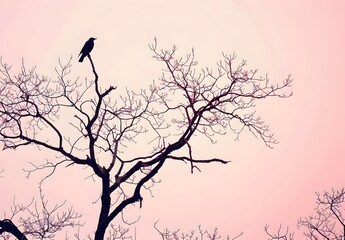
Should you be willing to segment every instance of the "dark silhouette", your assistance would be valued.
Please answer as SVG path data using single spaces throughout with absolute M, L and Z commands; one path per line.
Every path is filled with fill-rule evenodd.
M 333 190 L 330 192 L 325 191 L 324 193 L 320 193 L 316 192 L 317 199 L 316 202 L 315 214 L 308 217 L 302 218 L 297 223 L 298 228 L 306 228 L 304 235 L 309 239 L 337 239 L 341 240 L 345 239 L 345 220 L 344 215 L 345 193 L 345 188 L 338 190 Z
M 0 220 L 0 234 L 7 232 L 12 234 L 19 239 L 24 240 L 28 240 L 24 234 L 17 228 L 10 219 L 3 219 L 5 220 Z
M 122 93 L 114 93 L 116 86 L 99 85 L 100 79 L 90 55 L 95 38 L 90 38 L 82 48 L 80 62 L 86 55 L 89 59 L 93 77 L 89 76 L 86 80 L 79 78 L 70 79 L 71 62 L 64 63 L 60 61 L 55 82 L 36 73 L 35 68 L 26 69 L 23 63 L 18 77 L 14 77 L 10 70 L 10 66 L 0 62 L 0 144 L 3 149 L 17 149 L 29 145 L 44 149 L 59 156 L 58 158 L 45 159 L 44 163 L 32 162 L 28 174 L 45 169 L 47 175 L 42 181 L 52 175 L 63 166 L 79 166 L 88 171 L 86 174 L 97 180 L 99 191 L 95 193 L 94 199 L 98 199 L 98 217 L 95 224 L 94 240 L 115 239 L 113 222 L 123 217 L 122 212 L 126 207 L 138 202 L 141 208 L 145 197 L 152 195 L 152 188 L 157 182 L 156 177 L 160 170 L 173 162 L 189 163 L 190 172 L 200 171 L 200 165 L 215 163 L 226 164 L 230 161 L 211 155 L 203 158 L 201 153 L 197 153 L 201 146 L 193 139 L 204 137 L 212 143 L 229 131 L 233 133 L 236 140 L 246 129 L 270 148 L 277 143 L 267 126 L 252 108 L 262 100 L 275 97 L 285 98 L 291 96 L 285 90 L 291 86 L 292 79 L 288 76 L 281 84 L 270 84 L 268 78 L 256 76 L 257 70 L 248 69 L 245 61 L 237 62 L 234 55 L 223 54 L 223 60 L 219 61 L 217 67 L 213 72 L 210 68 L 199 69 L 194 54 L 194 50 L 185 57 L 177 56 L 175 46 L 170 50 L 158 49 L 156 40 L 150 47 L 154 58 L 163 65 L 162 75 L 145 89 L 134 91 L 127 89 Z M 43 223 L 39 222 L 39 226 L 56 226 L 55 219 L 62 221 L 60 216 Z M 137 153 L 138 144 L 146 147 Z M 19 221 L 19 228 L 26 230 Z M 29 218 L 33 224 L 39 221 Z M 41 212 L 33 209 L 32 213 Z M 72 126 L 67 129 L 64 124 Z M 43 216 L 51 216 L 49 212 Z M 60 118 L 61 114 L 67 117 Z
M 317 199 L 316 202 L 316 206 L 314 209 L 315 213 L 312 215 L 304 218 L 300 218 L 297 224 L 297 229 L 305 228 L 304 236 L 309 240 L 325 239 L 330 240 L 345 240 L 345 220 L 344 216 L 345 194 L 345 188 L 341 188 L 343 189 L 337 190 L 332 189 L 330 193 L 326 191 L 323 193 L 316 192 Z M 281 231 L 282 227 L 281 225 L 276 233 L 272 233 L 268 231 L 270 225 L 266 225 L 265 228 L 266 235 L 270 236 L 269 240 L 294 240 L 294 233 L 289 233 L 289 229 L 287 226 L 286 231 Z
M 83 62 L 83 59 L 88 55 L 89 55 L 92 50 L 94 46 L 94 40 L 95 40 L 97 39 L 92 37 L 87 41 L 86 42 L 83 47 L 81 51 L 80 52 L 79 57 L 80 55 L 79 62 Z

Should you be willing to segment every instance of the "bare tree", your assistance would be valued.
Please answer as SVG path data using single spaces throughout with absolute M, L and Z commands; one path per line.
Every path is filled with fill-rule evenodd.
M 298 221 L 297 226 L 300 229 L 307 229 L 304 233 L 307 239 L 314 240 L 322 239 L 333 240 L 345 240 L 345 223 L 343 215 L 343 207 L 345 199 L 345 190 L 344 188 L 338 191 L 334 190 L 330 192 L 325 191 L 324 194 L 316 193 L 317 198 L 316 203 L 315 214 L 308 217 L 302 218 Z M 271 233 L 267 224 L 264 229 L 266 233 L 270 240 L 276 239 L 289 240 L 294 240 L 294 233 L 290 233 L 288 226 L 285 231 L 282 231 L 282 226 L 280 226 L 276 233 Z
M 222 236 L 218 234 L 218 229 L 216 228 L 212 231 L 205 230 L 199 225 L 197 231 L 193 230 L 187 233 L 176 230 L 172 231 L 166 228 L 164 230 L 160 230 L 157 225 L 157 221 L 154 225 L 154 227 L 159 234 L 161 236 L 162 240 L 199 240 L 197 239 L 206 240 L 219 240 L 224 239 L 229 240 L 233 240 L 237 239 L 243 235 L 243 233 L 241 233 L 236 236 L 231 238 L 232 237 L 227 236 L 226 238 L 222 238 Z
M 269 240 L 293 240 L 294 238 L 294 233 L 290 233 L 289 230 L 288 226 L 285 231 L 282 231 L 282 225 L 279 226 L 278 230 L 274 233 L 270 232 L 269 229 L 269 225 L 265 225 L 264 230 L 266 234 L 269 238 Z
M 106 234 L 105 235 L 105 239 L 110 240 L 136 240 L 136 234 L 134 231 L 134 237 L 129 233 L 131 229 L 123 227 L 119 225 L 116 226 L 112 224 L 111 223 Z M 80 236 L 79 228 L 78 231 L 78 232 L 74 234 L 75 239 L 79 240 L 83 239 L 85 239 Z M 87 239 L 91 240 L 94 238 L 89 234 L 87 238 Z M 65 240 L 69 239 L 68 236 L 67 236 Z
M 60 159 L 50 160 L 43 165 L 33 164 L 34 168 L 29 173 L 44 168 L 50 168 L 52 175 L 59 166 L 82 166 L 91 170 L 94 178 L 101 180 L 101 191 L 99 217 L 94 239 L 99 240 L 104 239 L 106 230 L 114 219 L 129 205 L 139 202 L 142 207 L 142 190 L 149 190 L 156 183 L 155 176 L 167 161 L 179 161 L 190 164 L 191 172 L 199 169 L 200 164 L 217 163 L 227 164 L 229 161 L 217 157 L 206 159 L 197 158 L 191 139 L 204 136 L 214 144 L 218 135 L 223 135 L 229 130 L 236 134 L 237 139 L 245 129 L 264 142 L 270 148 L 277 142 L 262 119 L 255 114 L 255 102 L 271 97 L 285 98 L 292 95 L 286 92 L 292 81 L 290 76 L 280 84 L 270 84 L 268 77 L 257 77 L 257 70 L 247 70 L 245 60 L 236 65 L 235 55 L 223 55 L 223 60 L 218 63 L 218 68 L 214 70 L 208 68 L 198 69 L 194 54 L 194 50 L 184 58 L 176 57 L 176 46 L 169 50 L 158 50 L 156 41 L 150 47 L 156 60 L 163 64 L 163 73 L 161 78 L 150 85 L 148 89 L 137 92 L 127 90 L 124 95 L 114 95 L 116 87 L 111 86 L 105 89 L 100 86 L 99 76 L 91 56 L 88 55 L 94 79 L 83 81 L 78 79 L 70 80 L 71 60 L 65 64 L 59 62 L 59 68 L 56 69 L 57 79 L 51 80 L 36 73 L 35 68 L 27 69 L 23 62 L 20 74 L 13 76 L 10 72 L 11 67 L 1 62 L 0 107 L 0 140 L 6 150 L 31 145 L 54 152 Z M 133 151 L 137 143 L 150 146 L 144 151 Z
M 82 226 L 78 219 L 81 218 L 81 214 L 75 211 L 72 207 L 67 209 L 67 211 L 60 210 L 65 206 L 65 202 L 58 204 L 53 207 L 48 207 L 48 202 L 42 192 L 42 189 L 40 185 L 40 201 L 34 201 L 34 198 L 28 205 L 21 204 L 17 204 L 14 199 L 11 209 L 11 215 L 3 220 L 0 220 L 0 239 L 9 239 L 9 233 L 21 240 L 26 240 L 28 235 L 36 239 L 55 239 L 55 234 L 64 228 L 69 227 L 73 228 Z M 14 220 L 19 226 L 15 225 Z
M 317 198 L 316 202 L 317 206 L 315 209 L 315 214 L 305 218 L 298 221 L 298 227 L 301 228 L 302 227 L 307 229 L 303 234 L 310 239 L 318 239 L 341 240 L 345 240 L 345 223 L 343 215 L 343 206 L 345 198 L 345 190 L 344 188 L 339 191 L 332 190 L 331 192 L 325 192 L 322 194 L 316 192 Z

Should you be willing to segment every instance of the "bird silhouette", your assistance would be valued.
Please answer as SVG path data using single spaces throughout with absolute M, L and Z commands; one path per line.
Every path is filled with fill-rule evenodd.
M 92 50 L 94 46 L 94 40 L 95 40 L 97 39 L 92 37 L 87 41 L 86 41 L 83 47 L 80 52 L 79 57 L 80 55 L 79 62 L 83 62 L 84 58 L 88 55 L 89 55 Z

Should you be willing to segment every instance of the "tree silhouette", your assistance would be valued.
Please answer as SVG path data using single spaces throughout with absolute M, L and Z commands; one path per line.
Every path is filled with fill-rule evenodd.
M 298 227 L 307 229 L 303 234 L 309 239 L 317 239 L 340 240 L 345 240 L 345 220 L 343 216 L 343 206 L 345 198 L 345 190 L 344 188 L 338 191 L 333 190 L 330 192 L 326 192 L 326 191 L 322 194 L 316 192 L 317 198 L 316 203 L 315 214 L 305 218 L 301 218 L 298 222 Z
M 122 95 L 115 95 L 116 87 L 112 86 L 102 90 L 99 83 L 99 76 L 91 56 L 87 54 L 93 74 L 93 79 L 84 81 L 70 79 L 71 59 L 65 65 L 59 60 L 59 66 L 56 70 L 57 79 L 51 80 L 36 73 L 35 68 L 27 69 L 23 63 L 19 74 L 14 76 L 10 73 L 11 66 L 1 62 L 0 107 L 0 138 L 5 150 L 34 145 L 41 150 L 48 150 L 58 155 L 57 159 L 47 161 L 44 165 L 34 165 L 29 174 L 43 168 L 51 169 L 49 176 L 54 173 L 59 166 L 82 166 L 92 170 L 93 177 L 101 181 L 100 209 L 94 239 L 99 240 L 104 239 L 106 230 L 114 219 L 129 205 L 138 202 L 142 206 L 142 191 L 149 189 L 156 183 L 155 176 L 167 161 L 179 161 L 190 164 L 190 171 L 199 170 L 199 164 L 218 163 L 225 164 L 229 161 L 218 158 L 201 159 L 193 157 L 198 146 L 194 146 L 191 140 L 196 137 L 205 137 L 214 143 L 218 135 L 222 135 L 231 130 L 238 137 L 243 131 L 247 130 L 260 139 L 270 148 L 277 142 L 262 119 L 255 114 L 255 102 L 271 97 L 287 98 L 292 94 L 285 92 L 293 80 L 288 76 L 281 84 L 270 84 L 267 77 L 257 77 L 257 70 L 247 70 L 245 60 L 236 65 L 235 55 L 223 55 L 223 60 L 218 63 L 218 68 L 214 70 L 208 68 L 198 69 L 194 54 L 194 50 L 184 58 L 177 57 L 175 45 L 171 50 L 158 50 L 156 40 L 150 47 L 154 58 L 164 66 L 163 73 L 160 79 L 152 83 L 147 89 L 136 92 L 128 90 Z M 148 146 L 146 150 L 134 151 L 136 143 Z
M 73 228 L 82 226 L 79 220 L 82 216 L 71 207 L 65 211 L 61 210 L 65 205 L 65 201 L 61 204 L 57 204 L 53 207 L 49 206 L 48 202 L 43 194 L 42 189 L 40 184 L 39 191 L 39 201 L 34 201 L 34 199 L 28 204 L 17 204 L 14 199 L 12 209 L 9 217 L 3 220 L 0 220 L 0 235 L 5 239 L 9 239 L 11 233 L 13 235 L 18 239 L 23 240 L 28 240 L 27 236 L 31 236 L 36 239 L 56 239 L 56 233 L 64 228 L 69 227 Z M 14 218 L 19 225 L 18 227 L 14 223 Z M 24 216 L 19 216 L 21 214 Z
M 264 230 L 266 234 L 269 238 L 268 240 L 293 240 L 294 238 L 294 233 L 290 233 L 289 230 L 288 226 L 285 231 L 282 231 L 282 225 L 279 226 L 278 230 L 274 233 L 270 232 L 269 229 L 269 225 L 265 225 Z
M 159 234 L 162 240 L 185 240 L 183 239 L 194 240 L 202 239 L 209 240 L 218 240 L 225 239 L 225 238 L 220 235 L 219 236 L 218 229 L 216 228 L 212 231 L 204 230 L 199 224 L 198 229 L 199 230 L 192 230 L 187 233 L 179 231 L 181 230 L 176 230 L 172 231 L 166 228 L 164 230 L 160 230 L 157 226 L 157 221 L 154 226 L 156 230 Z M 234 240 L 239 238 L 244 234 L 242 233 L 241 233 L 236 236 L 230 238 L 228 235 L 226 238 L 226 240 Z
M 333 190 L 330 192 L 325 191 L 325 192 L 321 194 L 316 191 L 316 201 L 315 214 L 298 220 L 297 227 L 300 229 L 305 229 L 304 236 L 311 240 L 325 239 L 330 240 L 345 240 L 345 220 L 343 216 L 343 207 L 345 200 L 345 190 L 344 188 L 340 190 Z M 271 233 L 267 224 L 264 229 L 266 233 L 270 240 L 278 239 L 287 240 L 291 240 L 295 239 L 294 234 L 289 232 L 288 226 L 285 231 L 282 231 L 282 226 L 280 226 L 276 233 Z

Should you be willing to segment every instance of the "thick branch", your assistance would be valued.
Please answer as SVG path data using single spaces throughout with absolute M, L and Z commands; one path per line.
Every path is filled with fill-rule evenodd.
M 5 220 L 0 220 L 0 234 L 2 234 L 6 232 L 11 234 L 15 236 L 18 240 L 27 240 L 26 236 L 20 231 L 10 219 L 3 219 Z

